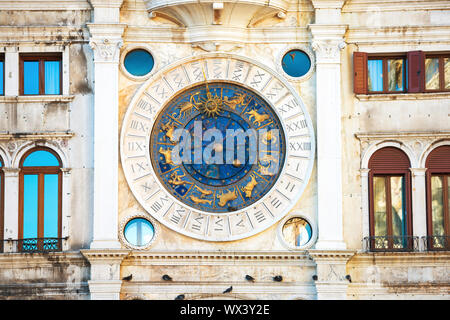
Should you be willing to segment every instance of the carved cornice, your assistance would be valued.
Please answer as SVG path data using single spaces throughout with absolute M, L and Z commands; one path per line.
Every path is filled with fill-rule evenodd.
M 127 255 L 131 254 L 129 250 L 116 250 L 112 249 L 98 250 L 80 250 L 81 254 L 92 264 L 100 264 L 117 263 L 124 259 Z
M 132 251 L 130 255 L 124 260 L 123 265 L 148 264 L 152 264 L 177 265 L 189 263 L 198 263 L 211 265 L 216 264 L 220 265 L 225 264 L 233 264 L 237 263 L 244 264 L 248 263 L 253 264 L 257 263 L 262 264 L 284 264 L 289 265 L 308 264 L 312 263 L 309 256 L 303 251 L 290 252 L 288 251 L 272 251 L 262 252 L 244 251 L 222 252 L 212 251 L 176 252 Z
M 355 251 L 351 250 L 308 250 L 309 255 L 316 261 L 320 260 L 323 261 L 329 261 L 339 263 L 339 262 L 344 263 L 352 257 L 355 253 Z

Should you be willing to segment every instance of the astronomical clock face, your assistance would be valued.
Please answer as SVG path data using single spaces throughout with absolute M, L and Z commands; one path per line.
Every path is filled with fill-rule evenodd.
M 141 88 L 131 103 L 124 118 L 121 139 L 121 150 L 122 164 L 127 181 L 137 200 L 151 216 L 170 228 L 194 238 L 215 241 L 228 241 L 247 237 L 265 229 L 283 217 L 298 200 L 309 178 L 314 157 L 314 142 L 313 131 L 309 117 L 299 98 L 286 83 L 270 70 L 242 58 L 215 55 L 199 57 L 194 60 L 187 60 L 158 73 Z

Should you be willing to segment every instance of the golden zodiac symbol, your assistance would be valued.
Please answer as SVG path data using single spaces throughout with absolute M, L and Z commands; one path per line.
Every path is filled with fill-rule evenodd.
M 272 155 L 268 154 L 264 155 L 260 160 L 259 169 L 259 172 L 263 175 L 272 176 L 276 174 L 270 170 L 273 162 L 278 162 L 278 159 L 274 158 Z M 260 162 L 268 162 L 268 165 L 264 165 Z
M 192 182 L 189 182 L 181 180 L 181 178 L 185 177 L 185 174 L 181 175 L 181 176 L 179 175 L 175 172 L 174 171 L 171 175 L 169 180 L 167 181 L 170 183 L 174 186 L 182 185 L 187 184 L 192 184 Z
M 159 153 L 163 155 L 164 155 L 165 159 L 165 163 L 170 165 L 174 165 L 174 164 L 171 158 L 172 156 L 172 151 L 171 149 L 167 149 L 165 150 L 161 147 L 160 146 Z
M 210 206 L 212 202 L 212 200 L 202 199 L 192 195 L 191 197 L 190 195 L 190 198 L 194 203 L 199 204 L 199 203 L 202 204 L 208 203 Z
M 192 95 L 191 96 L 189 101 L 184 103 L 180 106 L 177 108 L 180 109 L 179 117 L 176 118 L 179 119 L 186 116 L 191 114 L 193 108 L 197 109 L 198 111 L 198 104 L 195 100 L 194 97 L 200 93 L 201 92 L 197 92 Z
M 235 110 L 237 105 L 244 103 L 244 102 L 246 95 L 244 94 L 237 94 L 236 96 L 231 98 L 231 100 L 228 100 L 228 96 L 225 96 L 223 102 L 224 103 L 230 108 L 234 110 Z
M 248 112 L 245 112 L 245 114 L 250 114 L 249 119 L 252 120 L 252 116 L 254 118 L 253 123 L 255 124 L 256 122 L 258 126 L 263 122 L 271 117 L 267 114 L 259 114 L 256 110 L 252 110 Z
M 211 190 L 207 190 L 203 189 L 196 185 L 195 186 L 199 191 L 201 193 L 200 198 L 204 198 L 205 196 L 213 194 L 212 193 L 212 191 Z
M 252 194 L 252 192 L 254 188 L 258 183 L 256 180 L 254 175 L 251 175 L 251 180 L 246 186 L 241 188 L 242 191 L 245 192 L 245 196 L 248 198 L 250 198 Z
M 266 145 L 270 144 L 268 142 L 275 143 L 277 140 L 276 136 L 272 133 L 272 130 L 265 132 L 262 136 L 262 142 Z
M 170 121 L 165 124 L 164 123 L 161 127 L 163 131 L 167 131 L 166 132 L 165 136 L 168 137 L 171 142 L 176 142 L 173 137 L 175 126 L 172 121 Z
M 218 193 L 217 198 L 219 198 L 220 199 L 218 204 L 222 207 L 226 205 L 228 201 L 232 201 L 236 199 L 237 199 L 237 195 L 235 190 L 224 193 L 223 192 L 220 196 Z

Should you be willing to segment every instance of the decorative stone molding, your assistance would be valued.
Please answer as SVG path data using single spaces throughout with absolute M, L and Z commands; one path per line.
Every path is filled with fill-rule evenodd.
M 446 99 L 450 99 L 450 93 L 446 92 L 439 92 L 435 93 L 414 93 L 392 94 L 380 94 L 356 95 L 356 98 L 360 101 L 384 101 L 407 100 L 427 100 Z
M 144 0 L 147 11 L 165 18 L 170 21 L 177 21 L 177 23 L 187 27 L 198 25 L 231 25 L 246 27 L 256 20 L 260 20 L 260 17 L 272 16 L 276 16 L 280 11 L 285 12 L 289 9 L 290 1 L 281 0 L 277 1 L 253 0 L 236 1 L 234 0 L 223 0 L 219 1 L 213 0 L 190 0 L 184 1 Z M 302 7 L 307 5 L 302 2 Z
M 0 103 L 48 103 L 52 102 L 63 103 L 69 103 L 73 101 L 75 97 L 74 95 L 31 95 L 27 96 L 0 96 Z
M 284 265 L 297 265 L 300 263 L 313 266 L 310 256 L 304 251 L 289 252 L 287 251 L 269 251 L 265 252 L 261 251 L 223 251 L 225 252 L 211 251 L 174 252 L 166 251 L 162 252 L 144 251 L 132 251 L 124 260 L 122 266 L 131 265 L 183 265 L 187 263 L 192 264 L 200 263 L 203 265 L 235 265 L 236 263 L 253 265 L 256 263 L 264 265 L 276 265 L 280 263 Z
M 444 144 L 450 144 L 450 132 L 395 132 L 391 133 L 356 133 L 355 137 L 360 140 L 361 152 L 361 168 L 366 168 L 371 155 L 377 150 L 383 147 L 392 146 L 400 148 L 409 156 L 412 168 L 423 168 L 425 161 L 426 152 L 433 148 L 437 143 Z

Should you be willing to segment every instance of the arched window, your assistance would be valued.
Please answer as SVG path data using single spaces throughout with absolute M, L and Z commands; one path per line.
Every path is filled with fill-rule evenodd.
M 32 251 L 56 251 L 61 250 L 62 187 L 61 161 L 56 153 L 47 148 L 40 147 L 28 151 L 23 157 L 20 164 L 19 187 L 19 250 L 27 252 Z
M 436 147 L 428 156 L 426 162 L 427 174 L 426 172 L 427 188 L 427 228 L 428 238 L 427 244 L 429 250 L 446 250 L 450 249 L 449 241 L 450 231 L 450 145 Z
M 0 252 L 3 252 L 4 229 L 4 175 L 3 171 L 4 163 L 1 157 L 0 158 Z
M 411 216 L 411 185 L 410 162 L 406 154 L 398 148 L 392 147 L 385 147 L 375 152 L 369 160 L 369 191 L 370 215 L 369 219 L 370 229 L 370 249 L 374 251 L 381 250 L 381 251 L 412 250 L 413 246 Z

